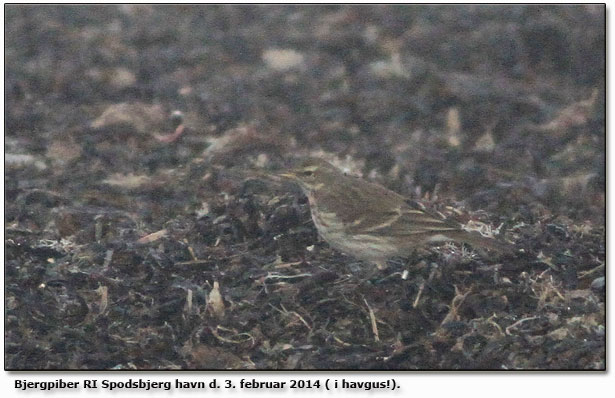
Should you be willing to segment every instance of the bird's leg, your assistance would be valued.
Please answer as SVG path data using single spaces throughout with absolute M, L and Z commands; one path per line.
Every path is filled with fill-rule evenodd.
M 381 262 L 375 262 L 376 269 L 371 273 L 367 279 L 368 280 L 374 279 L 374 284 L 380 284 L 390 279 L 398 277 L 402 279 L 403 273 L 398 270 L 400 265 L 406 264 L 404 263 L 400 264 L 398 261 L 397 263 L 390 261 L 398 266 L 392 268 L 388 265 L 386 261 Z M 377 274 L 382 274 L 384 270 L 390 270 L 382 277 Z
M 356 276 L 360 278 L 360 283 L 363 284 L 365 283 L 372 284 L 372 280 L 376 279 L 378 275 L 382 270 L 382 265 L 379 266 L 378 264 L 361 262 L 360 267 L 350 267 L 352 272 L 352 268 L 354 268 L 357 272 Z M 376 264 L 376 267 L 372 266 Z M 354 263 L 358 266 L 359 264 Z
M 429 254 L 429 251 L 428 251 L 424 249 L 418 249 L 416 248 L 412 250 L 412 251 L 406 258 L 406 260 L 403 265 L 404 270 L 405 269 L 411 269 L 414 265 L 419 263 L 423 260 L 425 256 Z

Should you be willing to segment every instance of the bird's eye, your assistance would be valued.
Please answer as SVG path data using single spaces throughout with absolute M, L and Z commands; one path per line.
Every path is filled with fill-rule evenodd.
M 314 172 L 310 170 L 306 170 L 302 172 L 302 176 L 309 177 L 313 176 Z

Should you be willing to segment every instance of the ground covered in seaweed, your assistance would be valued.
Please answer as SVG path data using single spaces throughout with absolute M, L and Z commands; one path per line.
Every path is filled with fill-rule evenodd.
M 9 369 L 605 369 L 605 6 L 29 6 L 5 7 L 5 367 Z M 497 257 L 450 245 L 426 249 L 407 259 L 392 259 L 380 273 L 319 241 L 306 200 L 295 187 L 260 179 L 259 173 L 277 172 L 304 156 L 321 156 L 354 173 L 386 186 L 448 216 L 487 227 L 519 249 L 515 255 Z

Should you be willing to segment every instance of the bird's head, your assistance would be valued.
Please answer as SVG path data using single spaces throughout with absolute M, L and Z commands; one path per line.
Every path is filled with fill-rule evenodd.
M 329 187 L 334 186 L 339 179 L 339 176 L 344 174 L 341 171 L 329 163 L 321 159 L 315 158 L 309 158 L 302 161 L 295 167 L 286 172 L 279 174 L 279 176 L 290 179 L 296 182 L 305 190 L 310 191 L 318 189 L 322 187 Z

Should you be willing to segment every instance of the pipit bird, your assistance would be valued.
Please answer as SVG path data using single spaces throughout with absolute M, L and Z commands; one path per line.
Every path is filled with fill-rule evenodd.
M 441 219 L 422 210 L 411 207 L 404 197 L 379 185 L 361 179 L 346 175 L 328 162 L 320 159 L 311 158 L 304 161 L 297 167 L 278 176 L 290 179 L 298 184 L 309 200 L 312 219 L 320 236 L 331 246 L 358 259 L 375 263 L 379 269 L 384 268 L 388 258 L 395 256 L 408 256 L 418 248 L 434 243 L 450 241 L 469 244 L 476 247 L 505 252 L 512 252 L 511 245 L 463 229 L 461 224 L 450 220 Z

